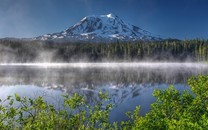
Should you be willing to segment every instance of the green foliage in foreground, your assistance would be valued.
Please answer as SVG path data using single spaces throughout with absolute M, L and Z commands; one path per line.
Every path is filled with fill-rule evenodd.
M 124 129 L 128 130 L 131 129 L 153 129 L 151 130 L 160 129 L 208 129 L 208 76 L 201 76 L 197 77 L 193 77 L 188 80 L 188 84 L 191 88 L 193 95 L 185 91 L 181 93 L 172 86 L 171 86 L 166 90 L 156 90 L 153 94 L 157 99 L 157 101 L 151 105 L 151 110 L 144 116 L 139 116 L 139 106 L 132 112 L 128 112 L 127 115 L 130 119 L 126 121 L 122 121 L 120 125 L 116 123 L 109 123 L 108 118 L 110 109 L 113 108 L 111 104 L 103 107 L 102 101 L 97 102 L 97 104 L 92 105 L 88 105 L 85 98 L 77 94 L 72 97 L 64 96 L 64 104 L 62 110 L 56 110 L 53 105 L 48 104 L 40 97 L 38 97 L 34 100 L 29 98 L 23 97 L 18 96 L 17 94 L 13 97 L 9 96 L 5 101 L 1 101 L 0 110 L 0 129 L 36 129 L 40 130 L 63 129 Z M 100 92 L 100 99 L 103 100 L 107 99 L 107 95 Z M 15 103 L 19 107 L 13 107 Z M 3 105 L 6 101 L 8 105 Z

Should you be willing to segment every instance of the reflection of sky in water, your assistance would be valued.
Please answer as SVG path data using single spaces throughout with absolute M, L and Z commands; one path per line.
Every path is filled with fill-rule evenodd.
M 52 104 L 57 108 L 59 108 L 59 104 L 60 106 L 63 102 L 63 98 L 62 100 L 61 94 L 63 94 L 63 92 L 56 90 L 50 90 L 46 88 L 42 87 L 39 87 L 31 85 L 16 85 L 12 86 L 1 86 L 0 89 L 0 97 L 1 99 L 5 99 L 9 96 L 14 96 L 15 93 L 18 93 L 21 97 L 25 96 L 29 98 L 34 98 L 38 96 L 42 96 L 48 103 Z
M 190 76 L 202 74 L 208 74 L 208 64 L 166 64 L 157 64 L 151 66 L 150 64 L 145 64 L 137 65 L 133 64 L 125 68 L 126 64 L 122 67 L 119 63 L 116 68 L 116 64 L 112 65 L 115 67 L 106 66 L 108 67 L 102 67 L 102 65 L 98 67 L 75 66 L 71 67 L 67 66 L 61 66 L 57 67 L 53 66 L 21 66 L 22 65 L 14 66 L 0 65 L 0 97 L 5 98 L 9 95 L 13 95 L 14 93 L 18 93 L 22 96 L 36 97 L 37 95 L 44 96 L 45 100 L 54 104 L 58 108 L 63 101 L 60 96 L 62 92 L 72 94 L 76 92 L 82 94 L 87 97 L 88 102 L 93 102 L 99 100 L 98 95 L 99 91 L 103 91 L 109 93 L 110 98 L 109 102 L 115 104 L 115 108 L 111 112 L 110 120 L 121 120 L 126 118 L 124 114 L 126 111 L 135 109 L 135 105 L 141 105 L 141 114 L 146 113 L 149 109 L 149 105 L 155 100 L 152 96 L 153 90 L 158 88 L 161 89 L 167 88 L 171 84 L 175 84 L 176 88 L 180 90 L 189 89 L 186 85 L 186 81 Z
M 27 85 L 29 86 L 23 85 L 17 85 L 13 86 L 2 86 L 0 87 L 1 91 L 0 92 L 1 98 L 5 98 L 9 95 L 11 95 L 17 93 L 22 96 L 30 97 L 33 98 L 39 95 L 46 96 L 53 95 L 55 96 L 60 94 L 61 92 L 62 91 L 53 90 L 49 90 L 45 88 L 41 87 L 34 86 L 30 85 L 31 86 Z

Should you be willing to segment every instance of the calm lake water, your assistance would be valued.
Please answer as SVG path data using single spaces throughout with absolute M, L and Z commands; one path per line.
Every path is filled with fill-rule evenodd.
M 115 104 L 115 108 L 110 112 L 110 121 L 120 121 L 126 119 L 125 112 L 130 110 L 134 110 L 137 105 L 141 105 L 141 115 L 144 115 L 150 108 L 150 104 L 156 100 L 152 95 L 152 92 L 156 89 L 164 89 L 173 84 L 178 90 L 190 90 L 186 83 L 187 79 L 192 76 L 203 75 L 208 75 L 208 64 L 196 63 L 80 63 L 62 64 L 56 63 L 52 64 L 44 63 L 38 63 L 36 64 L 28 63 L 26 64 L 0 64 L 0 99 L 6 98 L 9 95 L 13 95 L 15 92 L 22 96 L 34 97 L 39 96 L 44 96 L 45 100 L 49 101 L 59 108 L 63 101 L 60 94 L 65 93 L 72 94 L 76 92 L 82 94 L 87 97 L 87 100 L 92 103 L 98 100 L 98 95 L 99 91 L 107 92 L 110 98 L 109 102 Z

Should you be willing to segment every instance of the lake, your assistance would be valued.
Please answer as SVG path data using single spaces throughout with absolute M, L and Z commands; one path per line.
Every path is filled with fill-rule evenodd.
M 43 96 L 45 100 L 54 104 L 57 110 L 63 102 L 61 96 L 64 92 L 71 95 L 74 93 L 79 93 L 87 97 L 88 102 L 92 103 L 99 100 L 98 95 L 99 91 L 107 92 L 109 95 L 109 103 L 113 103 L 116 107 L 111 110 L 110 117 L 110 121 L 120 121 L 126 119 L 125 112 L 130 110 L 134 110 L 137 105 L 141 105 L 141 115 L 143 115 L 150 110 L 150 104 L 156 100 L 152 95 L 152 92 L 156 89 L 164 89 L 173 84 L 178 90 L 190 90 L 186 83 L 187 79 L 192 76 L 203 75 L 208 75 L 208 64 L 202 63 L 138 63 L 134 62 L 132 63 L 27 63 L 23 64 L 19 63 L 4 64 L 0 64 L 0 98 L 3 99 L 10 95 L 17 93 L 22 96 L 32 97 Z

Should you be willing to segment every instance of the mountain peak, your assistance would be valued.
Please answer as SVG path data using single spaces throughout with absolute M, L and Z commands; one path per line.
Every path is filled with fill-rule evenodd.
M 79 22 L 73 26 L 70 27 L 64 31 L 63 31 L 59 33 L 49 34 L 35 38 L 35 39 L 44 40 L 60 40 L 62 39 L 72 41 L 78 41 L 99 42 L 113 42 L 118 40 L 123 41 L 147 41 L 162 40 L 158 37 L 154 36 L 150 33 L 140 28 L 126 23 L 116 15 L 112 13 L 105 15 L 93 15 L 85 17 Z
M 108 13 L 110 14 L 102 15 L 91 15 L 84 17 L 81 21 L 88 19 L 98 18 L 103 19 L 117 19 L 115 18 L 120 19 L 118 16 L 112 13 Z
M 108 18 L 113 18 L 118 17 L 112 13 L 110 13 L 106 15 Z

